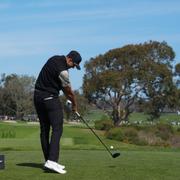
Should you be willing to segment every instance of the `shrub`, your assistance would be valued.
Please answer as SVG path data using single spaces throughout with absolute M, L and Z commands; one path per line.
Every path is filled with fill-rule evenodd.
M 141 141 L 145 143 L 145 145 L 157 146 L 162 144 L 163 140 L 161 138 L 156 136 L 153 131 L 149 131 L 151 130 L 147 131 L 141 130 L 138 134 L 138 138 L 140 143 Z
M 128 140 L 128 142 L 137 144 L 135 142 L 137 141 L 138 137 L 138 131 L 133 127 L 127 127 L 129 128 L 124 128 L 123 131 L 124 138 Z
M 172 146 L 175 147 L 180 148 L 180 135 L 176 135 L 172 137 L 171 137 L 170 141 Z
M 134 143 L 137 145 L 144 146 L 148 145 L 148 142 L 144 139 L 140 139 L 138 137 Z
M 106 131 L 111 129 L 113 127 L 113 123 L 112 120 L 110 120 L 107 116 L 103 115 L 101 118 L 101 120 L 97 121 L 95 121 L 95 129 L 100 130 L 106 130 Z
M 122 128 L 118 127 L 115 128 L 113 128 L 109 130 L 106 134 L 107 138 L 115 140 L 122 141 L 126 143 L 132 143 L 136 144 L 137 141 L 139 144 L 138 137 L 138 133 L 136 129 L 131 127 Z
M 172 126 L 168 124 L 166 124 L 160 123 L 155 126 L 161 131 L 165 131 L 169 133 L 172 133 L 172 135 L 174 131 Z
M 117 127 L 113 128 L 106 132 L 106 134 L 107 138 L 124 142 L 125 143 L 129 143 L 139 145 L 161 146 L 168 147 L 174 144 L 174 146 L 178 147 L 179 145 L 179 137 L 180 137 L 179 133 L 177 133 L 175 134 L 173 127 L 168 124 L 156 124 L 158 125 L 148 126 L 143 126 L 140 128 L 135 127 L 137 126 L 125 126 Z M 174 138 L 172 138 L 176 135 L 178 137 Z
M 118 127 L 110 129 L 106 134 L 106 137 L 110 139 L 121 141 L 123 141 L 124 137 L 122 130 L 119 128 Z
M 160 123 L 161 124 L 158 124 L 154 127 L 156 128 L 155 132 L 156 136 L 157 136 L 164 140 L 168 140 L 174 132 L 173 129 L 173 127 L 168 124 L 164 124 Z

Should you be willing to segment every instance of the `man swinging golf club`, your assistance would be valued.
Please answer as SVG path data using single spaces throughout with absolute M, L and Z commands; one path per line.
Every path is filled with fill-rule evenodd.
M 72 102 L 72 110 L 77 113 L 77 105 L 76 101 L 75 96 L 71 88 L 68 71 L 68 69 L 76 67 L 80 71 L 80 67 L 79 65 L 82 59 L 80 54 L 76 51 L 72 51 L 66 56 L 62 55 L 62 56 L 57 55 L 50 58 L 43 67 L 39 75 L 35 85 L 34 98 L 34 102 L 37 113 L 39 118 L 40 124 L 40 134 L 41 144 L 45 160 L 44 167 L 62 174 L 66 174 L 65 166 L 58 164 L 59 156 L 59 150 L 60 152 L 59 145 L 60 139 L 62 135 L 63 129 L 63 112 L 62 108 L 61 103 L 58 96 L 61 89 L 67 98 Z M 51 139 L 49 140 L 50 127 L 52 127 Z

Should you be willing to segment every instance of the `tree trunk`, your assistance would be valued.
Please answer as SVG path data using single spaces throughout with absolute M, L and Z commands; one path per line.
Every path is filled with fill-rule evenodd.
M 122 120 L 123 120 L 120 111 L 121 113 L 120 106 L 119 109 L 117 105 L 116 107 L 113 107 L 112 115 L 113 121 L 115 126 L 119 126 Z
M 130 112 L 128 108 L 126 109 L 127 108 L 122 108 L 120 105 L 118 106 L 113 107 L 112 118 L 113 116 L 113 121 L 115 126 L 119 126 L 122 124 L 122 120 L 123 121 L 127 122 L 128 121 L 128 117 L 131 112 Z

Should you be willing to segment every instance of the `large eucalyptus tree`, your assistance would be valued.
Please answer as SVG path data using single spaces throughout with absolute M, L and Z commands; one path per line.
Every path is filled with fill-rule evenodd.
M 112 118 L 115 124 L 119 125 L 122 120 L 128 120 L 128 116 L 133 112 L 132 106 L 136 100 L 136 102 L 145 102 L 147 112 L 152 115 L 153 118 L 159 116 L 159 114 L 168 103 L 168 99 L 172 94 L 175 87 L 173 83 L 173 68 L 172 63 L 175 57 L 175 54 L 172 48 L 165 42 L 150 41 L 142 44 L 131 45 L 127 45 L 121 48 L 114 49 L 110 50 L 104 54 L 93 58 L 86 62 L 85 67 L 85 72 L 83 84 L 83 90 L 85 95 L 89 101 L 95 103 L 99 107 L 103 108 L 107 110 L 111 109 Z

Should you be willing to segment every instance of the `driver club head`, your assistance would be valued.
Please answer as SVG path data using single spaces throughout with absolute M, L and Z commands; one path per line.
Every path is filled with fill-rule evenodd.
M 119 152 L 116 152 L 112 154 L 112 157 L 115 158 L 121 155 L 120 154 Z

